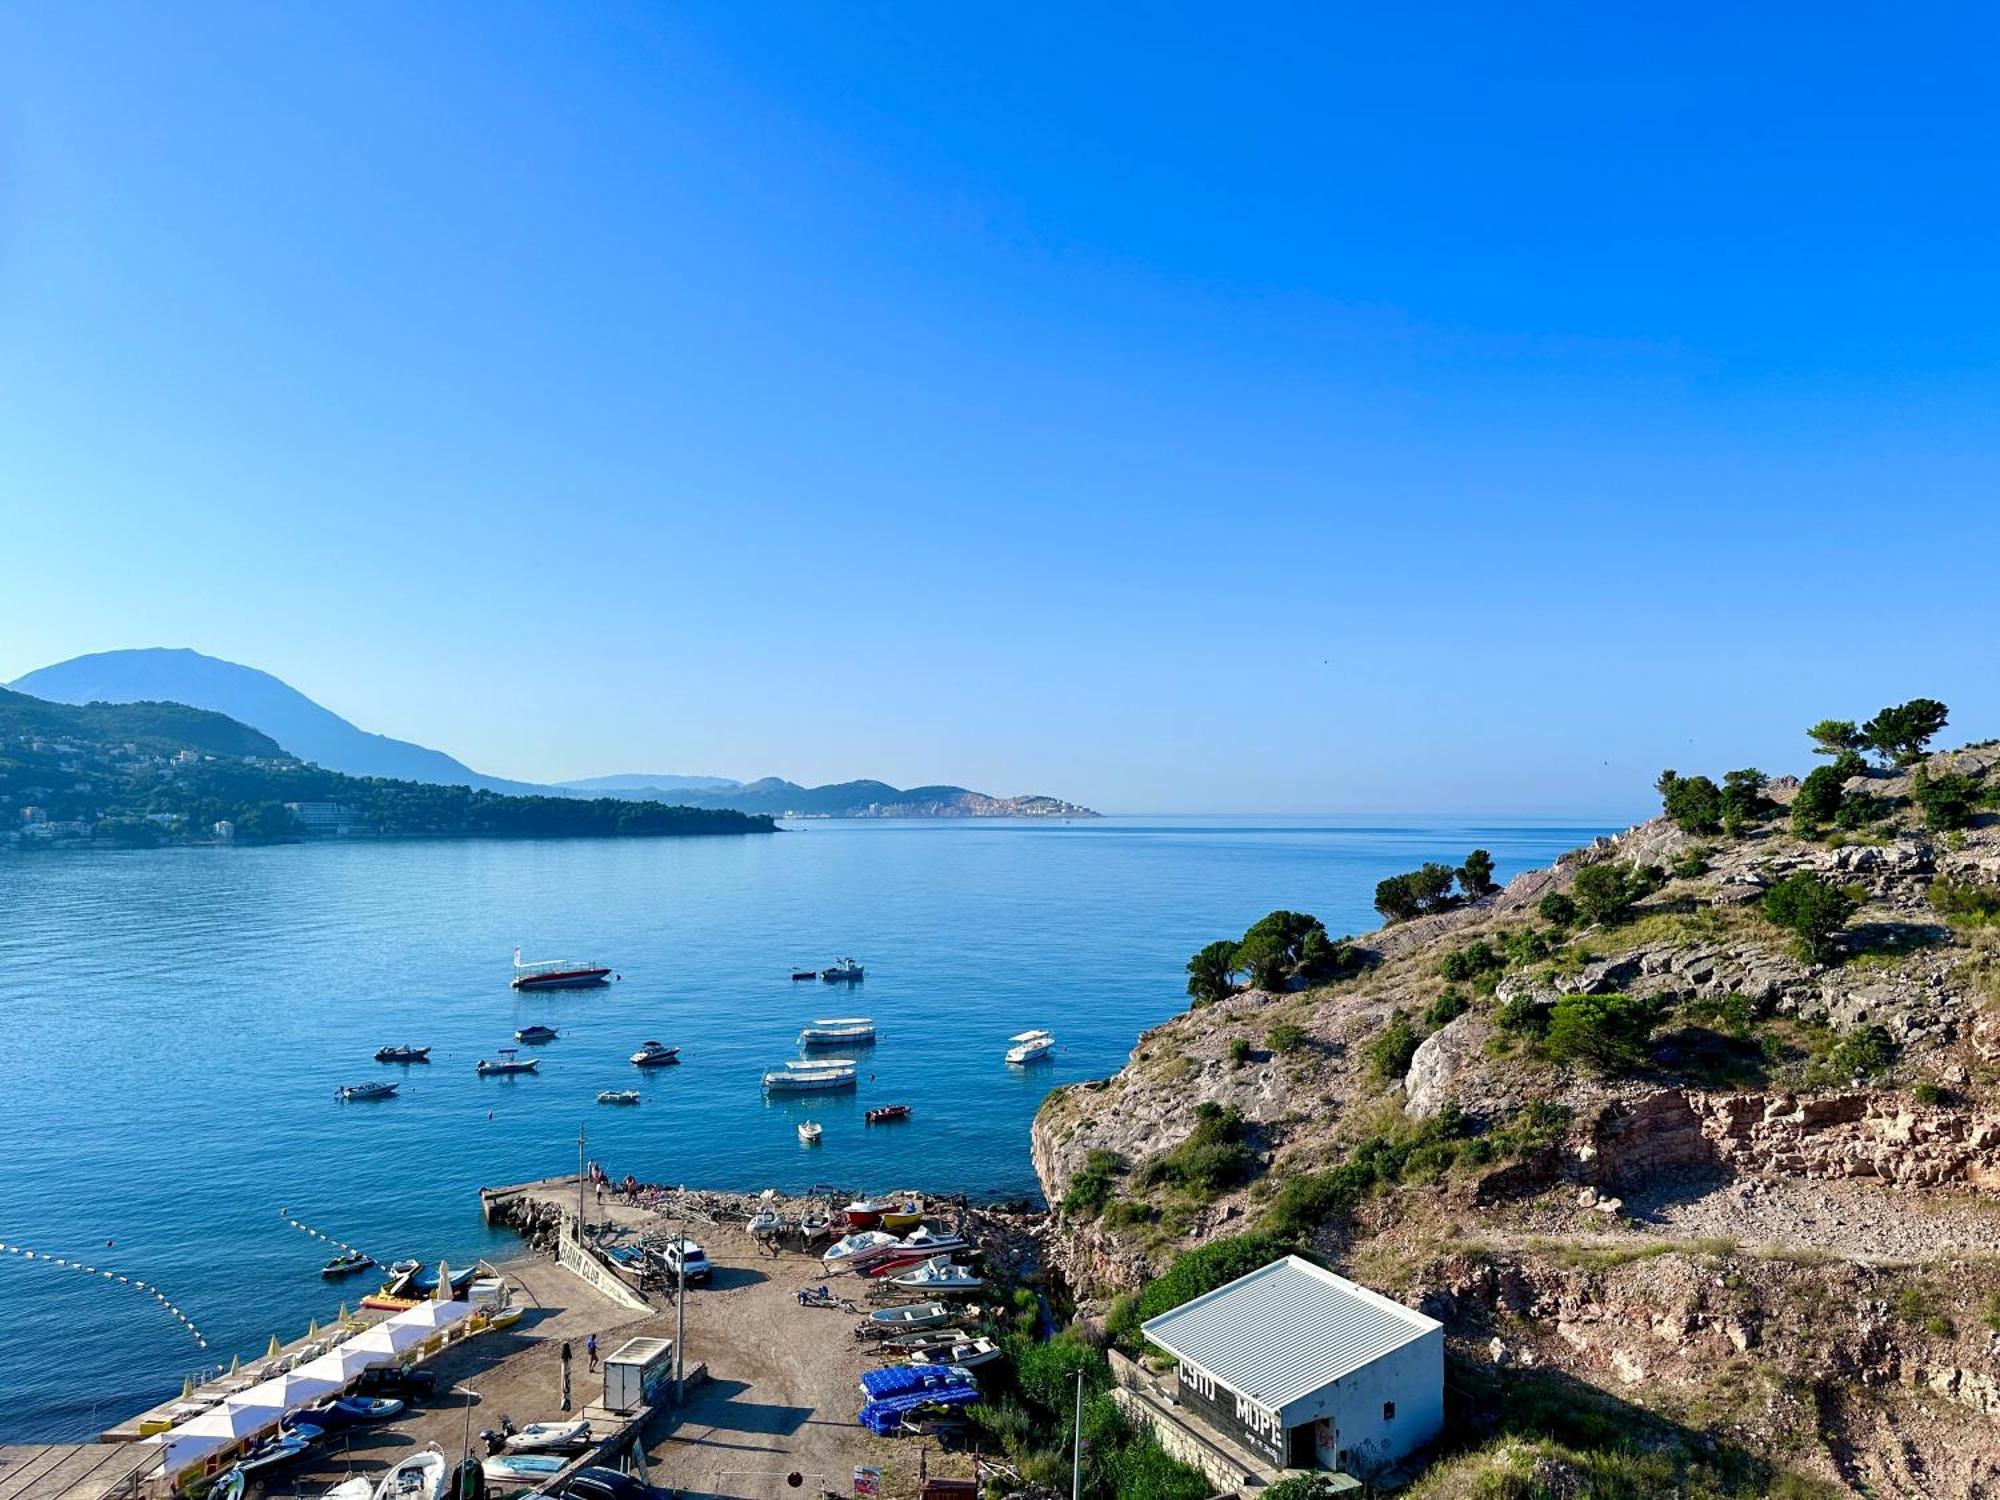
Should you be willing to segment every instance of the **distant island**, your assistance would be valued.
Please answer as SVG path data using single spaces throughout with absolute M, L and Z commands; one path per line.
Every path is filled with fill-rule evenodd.
M 271 843 L 322 837 L 606 837 L 765 833 L 776 831 L 769 816 L 606 797 L 514 796 L 477 788 L 343 774 L 298 760 L 267 735 L 220 713 L 171 702 L 59 704 L 0 688 L 0 841 L 26 849 L 85 843 L 125 848 L 201 842 Z
M 1097 817 L 1091 809 L 1049 796 L 997 797 L 950 784 L 901 789 L 871 779 L 810 787 L 772 777 L 745 783 L 730 777 L 673 773 L 622 773 L 545 785 L 483 775 L 443 751 L 363 730 L 267 672 L 182 648 L 143 648 L 87 654 L 29 672 L 7 685 L 17 692 L 64 705 L 174 704 L 213 711 L 259 732 L 291 758 L 347 776 L 470 789 L 529 799 L 648 802 L 777 817 Z

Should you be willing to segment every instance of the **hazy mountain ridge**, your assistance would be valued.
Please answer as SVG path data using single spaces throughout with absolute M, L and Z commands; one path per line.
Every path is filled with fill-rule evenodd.
M 849 817 L 1098 816 L 1086 808 L 1046 796 L 997 797 L 948 784 L 905 789 L 868 779 L 811 787 L 769 776 L 747 784 L 728 777 L 674 773 L 620 773 L 547 785 L 487 776 L 444 752 L 362 729 L 267 672 L 188 649 L 155 647 L 88 654 L 26 673 L 9 685 L 15 691 L 57 704 L 186 704 L 254 728 L 294 758 L 347 775 L 443 786 L 461 786 L 513 796 L 644 801 L 771 816 Z

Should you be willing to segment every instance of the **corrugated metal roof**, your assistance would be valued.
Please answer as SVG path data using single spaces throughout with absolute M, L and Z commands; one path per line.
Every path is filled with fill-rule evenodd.
M 1141 1330 L 1149 1340 L 1274 1412 L 1441 1326 L 1437 1321 L 1297 1257 L 1285 1257 L 1144 1323 Z

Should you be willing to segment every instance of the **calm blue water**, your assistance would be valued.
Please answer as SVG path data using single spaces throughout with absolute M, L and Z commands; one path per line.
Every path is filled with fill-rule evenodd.
M 7 1059 L 0 1095 L 0 1239 L 143 1276 L 163 1286 L 226 1358 L 296 1334 L 339 1299 L 316 1275 L 327 1249 L 281 1223 L 279 1205 L 381 1256 L 464 1259 L 511 1244 L 480 1225 L 477 1187 L 574 1170 L 580 1123 L 597 1160 L 646 1180 L 731 1189 L 918 1186 L 996 1196 L 1033 1193 L 1026 1127 L 1049 1087 L 1120 1067 L 1140 1030 L 1181 1009 L 1185 956 L 1278 906 L 1317 912 L 1335 933 L 1372 927 L 1372 887 L 1385 874 L 1485 845 L 1505 878 L 1605 830 L 1546 826 L 1373 826 L 1310 820 L 1114 819 L 1085 823 L 809 822 L 777 837 L 615 841 L 429 842 L 0 857 L 0 1009 Z M 0 1254 L 0 1440 L 84 1436 L 162 1398 L 209 1355 L 138 1293 Z M 789 1055 L 804 1020 L 868 1013 L 882 1031 L 854 1096 L 766 1102 L 757 1075 Z M 602 957 L 625 977 L 608 991 L 518 997 L 506 985 L 517 941 L 534 957 Z M 533 1020 L 562 1028 L 535 1077 L 480 1080 L 472 1066 Z M 1046 1025 L 1062 1044 L 1053 1065 L 1012 1071 L 1000 1062 L 1010 1032 Z M 790 982 L 790 969 L 853 953 L 869 969 L 858 990 Z M 641 1040 L 678 1042 L 684 1065 L 643 1075 L 624 1060 Z M 398 1077 L 402 1096 L 381 1104 L 336 1104 L 337 1084 Z M 397 1070 L 371 1062 L 378 1044 L 431 1043 L 432 1066 Z M 888 1101 L 914 1105 L 912 1123 L 864 1130 L 861 1110 Z M 638 1086 L 639 1108 L 597 1107 L 598 1089 Z M 793 1126 L 806 1115 L 825 1122 L 824 1146 L 801 1148 Z

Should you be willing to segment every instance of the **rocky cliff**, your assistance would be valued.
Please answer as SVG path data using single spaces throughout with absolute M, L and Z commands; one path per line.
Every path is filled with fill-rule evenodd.
M 1772 784 L 1770 809 L 1729 834 L 1692 835 L 1662 818 L 1573 853 L 1485 898 L 1359 938 L 1367 965 L 1330 986 L 1237 993 L 1145 1033 L 1119 1074 L 1053 1094 L 1035 1123 L 1034 1161 L 1059 1220 L 1052 1255 L 1086 1303 L 1140 1286 L 1190 1245 L 1253 1227 L 1302 1236 L 1339 1268 L 1445 1318 L 1462 1371 L 1531 1367 L 1631 1403 L 1708 1441 L 1744 1444 L 1846 1493 L 2000 1495 L 2000 1264 L 1990 1257 L 2000 1209 L 2000 818 L 1981 810 L 1951 833 L 1926 828 L 1911 773 L 1872 771 L 1844 789 L 1866 816 L 1801 837 L 1786 814 L 1797 783 Z M 1802 870 L 1845 895 L 1852 911 L 1816 960 L 1766 915 L 1766 893 Z M 1601 864 L 1632 874 L 1637 903 L 1601 921 L 1550 922 L 1544 898 L 1574 894 L 1579 874 Z M 1966 777 L 1981 809 L 2000 799 L 2000 749 L 1981 747 L 1930 758 L 1924 775 Z

